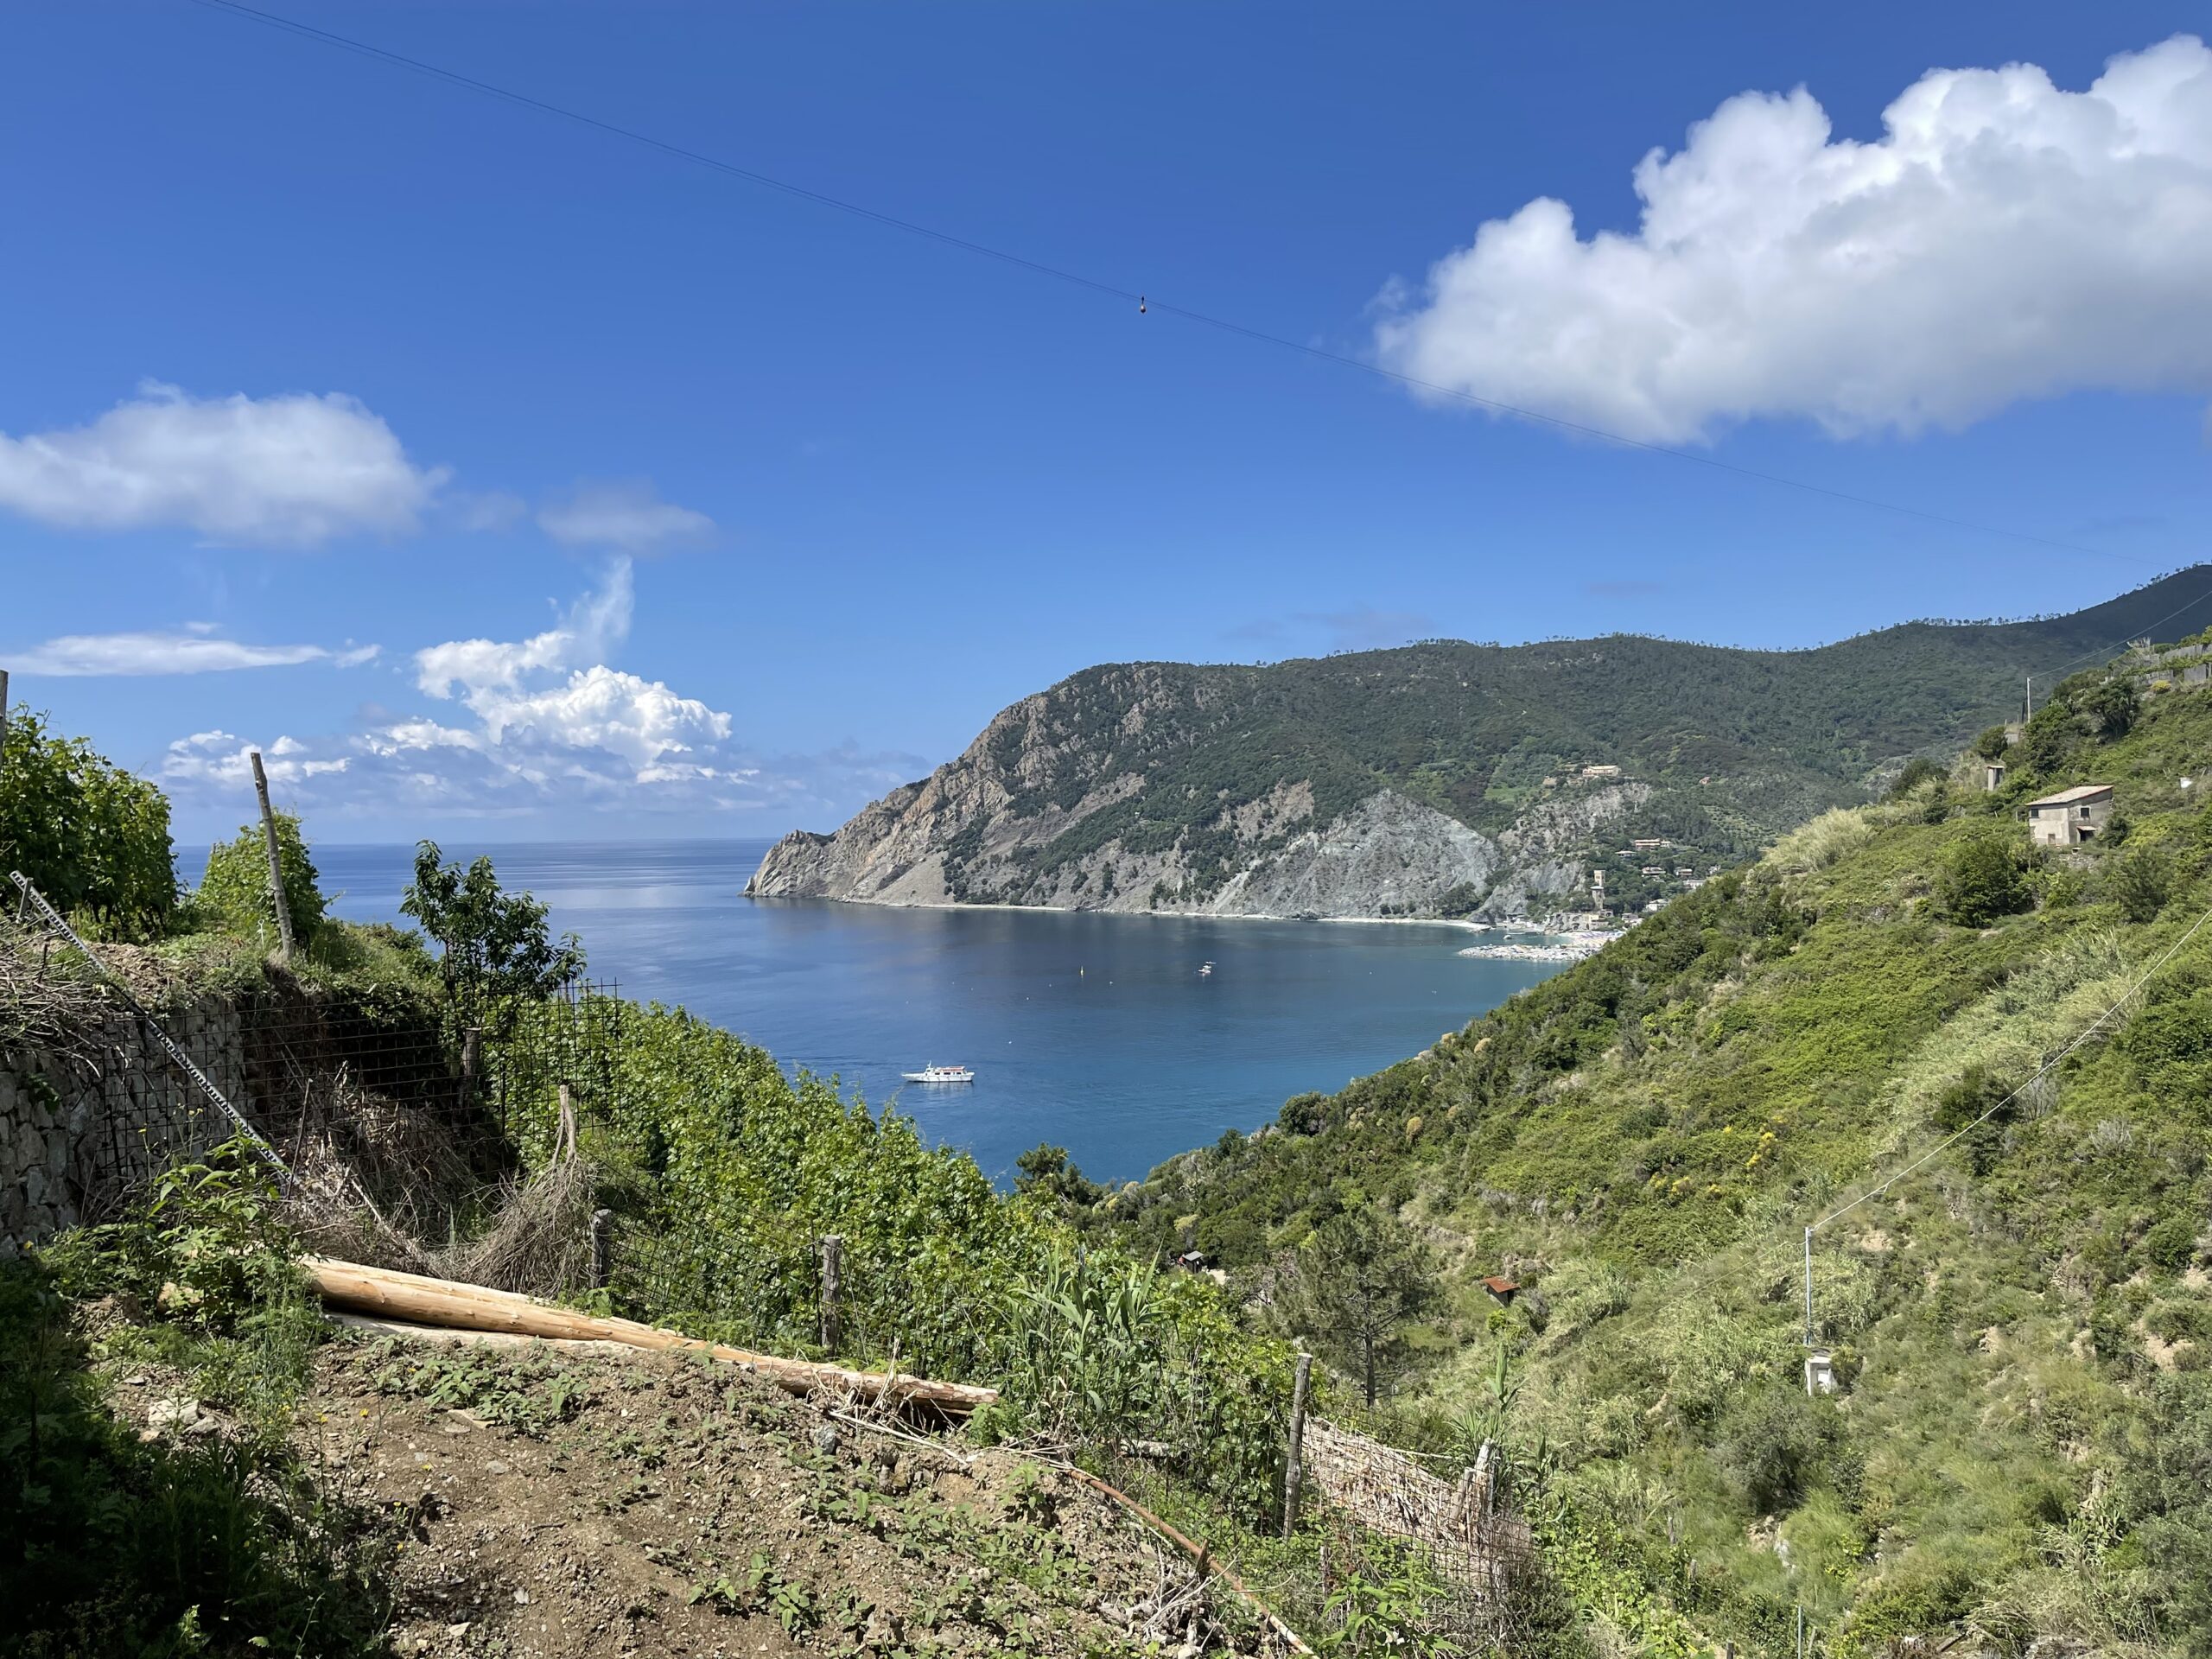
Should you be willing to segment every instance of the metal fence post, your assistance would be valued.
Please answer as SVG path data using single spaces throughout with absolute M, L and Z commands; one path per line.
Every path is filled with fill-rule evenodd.
M 1284 1479 L 1282 1537 L 1290 1539 L 1294 1527 L 1301 1476 L 1302 1445 L 1313 1357 L 1301 1352 L 1296 1358 Z
M 841 1351 L 842 1337 L 841 1309 L 842 1237 L 829 1234 L 821 1237 L 821 1303 L 820 1332 L 823 1349 L 833 1356 Z

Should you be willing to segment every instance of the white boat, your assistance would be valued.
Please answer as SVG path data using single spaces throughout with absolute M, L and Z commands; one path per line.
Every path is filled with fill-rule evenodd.
M 1201 977 L 1211 976 L 1214 970 L 1214 963 L 1211 961 L 1203 963 L 1198 970 L 1198 974 Z
M 961 1065 L 930 1065 L 920 1071 L 901 1073 L 906 1081 L 926 1084 L 947 1084 L 972 1083 L 976 1077 L 972 1069 Z

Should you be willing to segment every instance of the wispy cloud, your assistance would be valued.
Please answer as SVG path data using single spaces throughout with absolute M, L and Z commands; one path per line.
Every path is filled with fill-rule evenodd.
M 23 674 L 67 677 L 180 675 L 325 663 L 341 667 L 357 666 L 376 659 L 381 648 L 374 645 L 334 648 L 309 645 L 259 645 L 213 637 L 210 624 L 187 623 L 181 632 L 130 632 L 105 634 L 61 636 L 10 656 L 10 666 Z
M 715 522 L 704 513 L 662 500 L 649 480 L 579 483 L 572 491 L 545 504 L 537 515 L 539 526 L 556 541 L 568 546 L 606 549 L 628 556 L 645 555 L 709 541 L 715 532 Z

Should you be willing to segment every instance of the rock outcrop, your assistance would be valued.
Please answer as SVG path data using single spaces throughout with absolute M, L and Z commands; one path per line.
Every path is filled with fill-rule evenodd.
M 1576 852 L 1594 831 L 1647 798 L 1649 788 L 1633 782 L 1582 791 L 1571 804 L 1548 803 L 1495 838 L 1374 777 L 1350 789 L 1337 777 L 1276 776 L 1247 794 L 1224 785 L 1205 791 L 1172 775 L 1208 734 L 1209 690 L 1160 665 L 1109 671 L 1110 723 L 1069 706 L 1072 681 L 1005 709 L 958 759 L 875 801 L 832 835 L 796 831 L 774 846 L 746 889 L 749 895 L 915 906 L 989 902 L 1107 911 L 1340 918 L 1443 914 L 1497 918 L 1548 906 L 1586 879 Z M 1161 797 L 1181 822 L 1162 825 Z

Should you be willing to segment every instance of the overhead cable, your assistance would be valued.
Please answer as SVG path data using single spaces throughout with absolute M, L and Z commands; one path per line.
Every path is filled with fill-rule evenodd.
M 613 121 L 234 0 L 189 0 L 203 9 L 227 14 L 602 133 L 820 207 L 1135 306 L 1141 314 L 1160 313 L 1235 336 L 1357 372 L 1436 397 L 1631 450 L 1684 461 L 1719 473 L 1961 531 L 2056 550 L 2151 565 L 2155 560 L 1948 514 L 1719 459 L 1697 450 L 1631 436 L 1425 378 L 1368 359 L 1160 299 L 1153 295 L 790 181 Z

